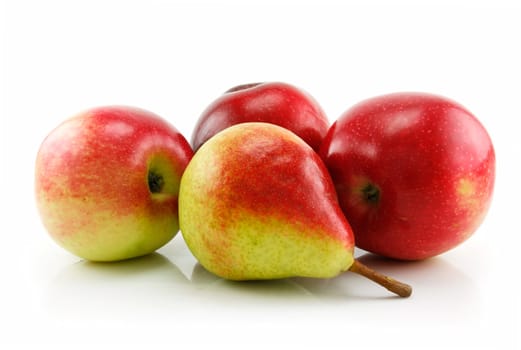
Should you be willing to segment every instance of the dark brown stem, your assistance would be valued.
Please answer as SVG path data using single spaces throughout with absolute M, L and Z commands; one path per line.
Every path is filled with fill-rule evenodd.
M 349 269 L 349 271 L 356 273 L 365 277 L 379 284 L 387 289 L 401 297 L 408 297 L 412 294 L 412 290 L 411 286 L 379 273 L 363 264 L 355 259 L 353 264 Z

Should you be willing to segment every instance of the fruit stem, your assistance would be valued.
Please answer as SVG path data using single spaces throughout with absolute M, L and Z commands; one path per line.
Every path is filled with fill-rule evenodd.
M 238 91 L 247 89 L 252 88 L 263 83 L 259 82 L 257 83 L 251 83 L 239 85 L 229 89 L 224 93 L 230 93 Z
M 363 264 L 359 261 L 355 259 L 353 263 L 349 269 L 349 271 L 356 273 L 365 277 L 384 287 L 388 290 L 396 294 L 401 297 L 409 297 L 412 293 L 412 287 L 404 283 L 398 281 L 390 277 L 384 275 L 374 270 Z

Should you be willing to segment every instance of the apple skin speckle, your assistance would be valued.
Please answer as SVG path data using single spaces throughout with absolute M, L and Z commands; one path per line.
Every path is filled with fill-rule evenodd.
M 38 209 L 44 225 L 51 236 L 57 243 L 74 254 L 88 260 L 105 261 L 119 260 L 149 253 L 168 242 L 178 232 L 177 201 L 180 178 L 193 153 L 188 143 L 176 129 L 155 114 L 141 109 L 125 106 L 108 106 L 90 109 L 66 120 L 49 134 L 40 146 L 35 165 L 35 190 Z M 148 173 L 151 166 L 159 169 L 164 180 L 163 193 L 151 194 L 148 184 Z
M 491 139 L 482 124 L 464 107 L 444 97 L 421 93 L 397 93 L 371 98 L 361 102 L 346 111 L 331 127 L 319 151 L 333 179 L 342 209 L 354 230 L 356 245 L 365 250 L 395 259 L 412 260 L 424 259 L 438 255 L 458 245 L 474 233 L 483 220 L 491 202 L 495 177 L 495 154 Z M 364 200 L 363 188 L 369 184 L 379 189 L 379 202 L 375 203 Z
M 232 88 L 215 100 L 203 111 L 194 128 L 191 141 L 194 150 L 198 150 L 201 145 L 217 133 L 233 125 L 249 122 L 262 122 L 271 123 L 286 128 L 300 137 L 314 149 L 318 149 L 329 128 L 329 122 L 326 115 L 320 105 L 311 95 L 299 88 L 283 82 L 265 82 L 261 83 L 243 84 Z

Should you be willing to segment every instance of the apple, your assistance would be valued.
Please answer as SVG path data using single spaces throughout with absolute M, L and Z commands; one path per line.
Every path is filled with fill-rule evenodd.
M 303 90 L 289 84 L 280 82 L 266 82 L 241 85 L 231 88 L 209 105 L 204 111 L 197 122 L 192 135 L 191 144 L 195 151 L 206 141 L 220 131 L 233 125 L 248 122 L 263 122 L 275 124 L 291 131 L 299 136 L 316 151 L 318 149 L 329 128 L 329 122 L 323 110 L 314 98 Z
M 144 255 L 153 252 L 171 240 L 178 231 L 178 194 L 180 179 L 193 153 L 188 141 L 171 125 L 158 116 L 148 111 L 128 106 L 104 106 L 85 111 L 63 122 L 44 139 L 38 151 L 35 168 L 35 190 L 37 207 L 44 225 L 51 237 L 62 247 L 81 258 L 94 261 L 115 261 Z
M 359 248 L 388 257 L 405 260 L 417 260 L 436 256 L 451 249 L 469 238 L 481 224 L 488 210 L 492 198 L 495 175 L 495 152 L 489 135 L 481 123 L 461 105 L 444 97 L 423 93 L 397 93 L 372 98 L 361 102 L 346 111 L 331 127 L 319 151 L 333 179 L 342 209 L 353 229 L 356 244 Z

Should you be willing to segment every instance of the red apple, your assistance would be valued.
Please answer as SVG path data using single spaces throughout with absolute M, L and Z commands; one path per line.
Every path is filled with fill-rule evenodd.
M 233 125 L 246 122 L 262 122 L 271 123 L 286 128 L 299 136 L 314 149 L 318 150 L 321 142 L 325 136 L 329 127 L 328 119 L 322 109 L 313 97 L 297 87 L 282 82 L 269 82 L 240 85 L 230 89 L 207 107 L 200 117 L 193 132 L 191 143 L 194 150 L 198 149 L 201 145 L 218 132 Z
M 151 253 L 171 240 L 178 231 L 178 205 L 177 201 L 180 178 L 193 153 L 186 139 L 172 126 L 155 114 L 144 110 L 123 106 L 110 106 L 91 109 L 65 121 L 50 133 L 42 143 L 37 156 L 35 172 L 35 188 L 37 204 L 44 226 L 55 241 L 70 252 L 87 260 L 102 261 L 112 261 L 126 259 Z
M 357 246 L 365 250 L 385 256 L 405 260 L 425 259 L 442 253 L 456 246 L 471 236 L 482 222 L 491 202 L 495 176 L 495 154 L 490 137 L 480 122 L 464 107 L 444 97 L 419 93 L 396 93 L 366 100 L 346 111 L 331 127 L 320 150 L 320 154 L 327 166 L 335 184 L 341 206 L 353 229 Z

